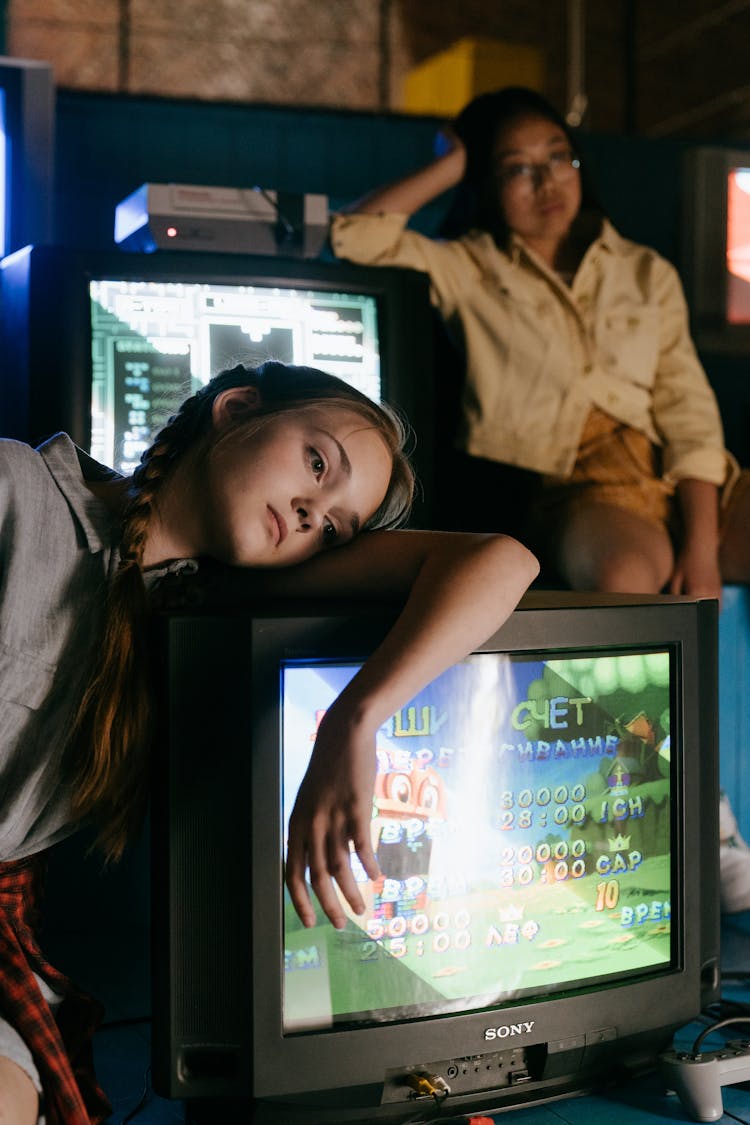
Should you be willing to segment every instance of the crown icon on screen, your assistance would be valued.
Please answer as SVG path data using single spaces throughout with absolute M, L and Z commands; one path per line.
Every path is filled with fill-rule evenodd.
M 520 921 L 523 917 L 524 911 L 524 907 L 512 906 L 498 908 L 498 914 L 501 921 L 506 922 Z
M 617 837 L 609 838 L 609 847 L 611 851 L 620 851 L 629 849 L 631 837 L 620 834 Z

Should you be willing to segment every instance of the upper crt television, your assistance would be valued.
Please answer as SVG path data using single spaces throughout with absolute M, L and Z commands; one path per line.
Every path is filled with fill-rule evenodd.
M 686 290 L 698 343 L 707 349 L 726 350 L 750 344 L 750 151 L 700 147 L 687 152 L 684 163 L 685 209 L 683 228 L 683 253 Z
M 357 267 L 339 263 L 232 254 L 91 252 L 31 245 L 6 258 L 2 265 L 3 380 L 0 386 L 0 433 L 36 443 L 62 428 L 97 459 L 128 475 L 160 427 L 185 398 L 221 369 L 242 362 L 256 365 L 267 359 L 318 367 L 351 383 L 375 400 L 385 399 L 405 414 L 416 434 L 415 462 L 426 496 L 430 491 L 433 400 L 431 352 L 432 323 L 425 277 L 409 271 Z
M 234 591 L 224 607 L 172 611 L 163 615 L 165 724 L 153 803 L 153 1069 L 158 1092 L 186 1100 L 195 1121 L 250 1120 L 281 1125 L 425 1121 L 467 1112 L 491 1112 L 602 1088 L 650 1069 L 673 1035 L 718 996 L 717 603 L 703 600 L 531 592 L 496 635 L 421 691 L 378 731 L 371 831 L 382 877 L 371 884 L 352 857 L 368 908 L 337 932 L 320 912 L 314 928 L 302 928 L 283 888 L 283 865 L 288 819 L 322 715 L 383 636 L 396 610 L 377 604 L 256 605 Z

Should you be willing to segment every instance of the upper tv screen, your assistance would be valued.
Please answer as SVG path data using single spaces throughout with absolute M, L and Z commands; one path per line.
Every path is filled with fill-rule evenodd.
M 321 368 L 344 379 L 375 400 L 381 399 L 381 382 L 377 298 L 370 294 L 236 283 L 224 284 L 119 279 L 115 277 L 90 281 L 92 369 L 91 406 L 91 454 L 124 474 L 132 473 L 156 432 L 182 401 L 219 371 L 240 362 L 255 366 L 268 359 Z

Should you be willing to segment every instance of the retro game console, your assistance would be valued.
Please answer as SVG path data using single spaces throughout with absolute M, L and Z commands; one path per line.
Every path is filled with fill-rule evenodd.
M 268 190 L 257 187 L 240 188 L 167 183 L 144 183 L 118 204 L 115 211 L 115 240 L 123 249 L 140 252 L 152 252 L 159 249 L 180 250 L 205 250 L 213 252 L 295 256 L 309 258 L 317 257 L 327 236 L 328 216 L 328 199 L 326 195 Z

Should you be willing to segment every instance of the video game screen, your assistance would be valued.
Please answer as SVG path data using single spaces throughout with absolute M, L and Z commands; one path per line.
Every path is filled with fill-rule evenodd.
M 750 167 L 731 169 L 728 176 L 727 219 L 727 319 L 730 324 L 750 324 Z
M 284 1030 L 287 1034 L 339 1026 L 363 1026 L 450 1012 L 468 1012 L 536 996 L 558 995 L 604 981 L 663 970 L 674 963 L 671 929 L 670 719 L 675 655 L 667 649 L 545 654 L 477 653 L 446 671 L 379 729 L 371 831 L 381 876 L 371 883 L 354 853 L 351 864 L 366 903 L 366 914 L 356 917 L 346 905 L 348 923 L 335 931 L 318 907 L 318 925 L 305 929 L 285 896 Z M 289 662 L 282 667 L 284 834 L 322 715 L 358 669 L 353 663 Z
M 255 366 L 269 359 L 318 367 L 347 381 L 378 402 L 381 397 L 380 359 L 376 297 L 366 294 L 329 292 L 248 284 L 225 284 L 104 279 L 90 281 L 92 377 L 91 455 L 124 474 L 131 474 L 151 440 L 181 402 L 221 370 L 241 362 Z

